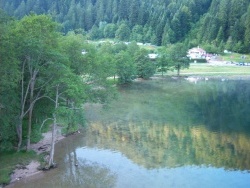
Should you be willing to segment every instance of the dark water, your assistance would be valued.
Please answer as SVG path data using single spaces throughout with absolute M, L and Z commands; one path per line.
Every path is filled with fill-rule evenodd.
M 68 138 L 57 144 L 56 153 L 56 161 L 60 166 L 56 169 L 15 184 L 16 187 L 101 187 L 116 187 L 120 188 L 135 187 L 141 188 L 162 187 L 206 187 L 210 188 L 219 187 L 250 187 L 250 81 L 239 80 L 235 81 L 205 80 L 200 81 L 195 84 L 184 80 L 155 80 L 135 83 L 120 89 L 121 96 L 108 107 L 103 109 L 97 105 L 87 105 L 86 110 L 86 115 L 88 119 L 88 126 L 77 135 Z

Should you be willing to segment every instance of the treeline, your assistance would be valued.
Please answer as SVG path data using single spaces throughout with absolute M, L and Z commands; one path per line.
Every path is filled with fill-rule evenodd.
M 159 0 L 105 0 L 58 0 L 54 1 L 44 0 L 16 0 L 14 1 L 2 0 L 1 7 L 11 15 L 20 18 L 28 14 L 32 11 L 38 14 L 46 13 L 51 15 L 55 21 L 62 23 L 62 31 L 66 33 L 71 30 L 90 33 L 90 39 L 109 38 L 116 38 L 120 40 L 150 43 L 158 45 L 166 45 L 172 43 L 180 42 L 187 39 L 191 47 L 203 44 L 209 44 L 220 49 L 224 48 L 239 52 L 250 52 L 249 45 L 250 38 L 249 34 L 250 26 L 249 20 L 250 14 L 250 2 L 247 0 Z

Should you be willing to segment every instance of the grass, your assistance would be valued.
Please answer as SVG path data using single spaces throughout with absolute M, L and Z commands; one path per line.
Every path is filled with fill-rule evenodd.
M 0 185 L 5 185 L 9 183 L 11 179 L 10 180 L 10 176 L 13 171 L 16 167 L 16 165 L 25 165 L 29 164 L 32 160 L 40 158 L 39 157 L 34 151 L 26 152 L 22 151 L 20 152 L 12 152 L 0 153 Z
M 184 69 L 180 71 L 180 75 L 191 75 L 210 76 L 236 76 L 245 75 L 243 76 L 249 75 L 250 77 L 250 66 L 245 66 L 227 65 L 213 65 L 206 63 L 191 63 L 189 69 Z M 174 72 L 168 72 L 167 75 L 175 75 L 177 74 L 176 71 L 172 71 Z
M 228 54 L 224 54 L 221 56 L 222 60 L 226 61 L 241 62 L 250 62 L 250 55 L 247 55 L 235 53 L 232 53 Z M 242 59 L 242 56 L 245 56 L 245 59 Z

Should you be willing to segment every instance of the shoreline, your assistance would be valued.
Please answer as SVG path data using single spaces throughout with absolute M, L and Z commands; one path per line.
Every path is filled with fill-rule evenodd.
M 238 74 L 230 75 L 210 75 L 194 73 L 182 73 L 179 77 L 180 78 L 184 79 L 189 78 L 198 78 L 202 80 L 203 79 L 207 79 L 205 78 L 212 79 L 219 79 L 223 78 L 229 80 L 250 80 L 250 74 L 248 75 L 243 75 Z M 151 80 L 164 79 L 162 80 L 171 78 L 172 79 L 176 79 L 178 78 L 178 76 L 174 74 L 172 75 L 163 75 L 163 78 L 160 74 L 156 74 L 150 78 Z M 139 80 L 134 80 L 137 82 L 142 80 L 137 79 Z
M 44 171 L 40 169 L 39 168 L 41 164 L 40 162 L 36 160 L 32 160 L 29 164 L 24 166 L 22 165 L 16 165 L 16 168 L 10 176 L 11 177 L 11 181 L 6 185 L 3 187 L 10 187 L 14 184 L 20 180 L 24 180 L 31 177 L 35 175 L 42 174 Z M 195 82 L 196 84 L 196 81 L 206 80 L 206 78 L 211 79 L 217 79 L 226 78 L 226 80 L 250 80 L 250 75 L 233 75 L 229 76 L 215 75 L 211 76 L 203 75 L 187 75 L 183 74 L 179 76 L 181 77 L 180 78 L 191 82 Z M 43 138 L 37 143 L 33 144 L 31 144 L 31 150 L 35 151 L 37 155 L 50 151 L 50 147 L 52 136 L 52 131 L 48 131 L 50 132 L 42 133 Z M 155 75 L 150 78 L 150 79 L 154 80 L 163 79 L 176 79 L 177 77 L 173 75 L 164 75 L 163 77 L 160 75 Z M 67 137 L 68 136 L 63 136 L 61 133 L 61 127 L 57 127 L 56 136 L 56 142 L 54 143 L 57 143 Z M 143 80 L 139 79 L 134 82 L 139 82 Z M 0 187 L 1 188 L 1 184 Z
M 29 164 L 24 166 L 20 165 L 16 165 L 16 168 L 10 176 L 11 178 L 11 180 L 8 185 L 4 186 L 7 187 L 8 187 L 12 184 L 22 179 L 25 179 L 38 174 L 43 173 L 43 170 L 39 169 L 39 168 L 41 164 L 40 162 L 36 160 L 32 160 Z M 38 142 L 33 144 L 31 144 L 31 150 L 35 151 L 37 155 L 50 151 L 50 147 L 52 138 L 52 131 L 48 131 L 50 132 L 42 133 L 43 138 Z M 61 128 L 59 127 L 57 127 L 56 142 L 54 143 L 57 143 L 66 137 L 61 134 Z

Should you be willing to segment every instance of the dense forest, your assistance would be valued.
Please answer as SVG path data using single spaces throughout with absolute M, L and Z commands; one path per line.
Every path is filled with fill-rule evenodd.
M 250 42 L 250 2 L 247 0 L 104 0 L 57 0 L 53 1 L 45 0 L 16 0 L 14 1 L 2 0 L 0 6 L 5 11 L 10 15 L 20 19 L 31 12 L 38 14 L 50 14 L 54 20 L 62 24 L 62 32 L 66 33 L 72 30 L 76 32 L 87 33 L 90 39 L 111 38 L 115 38 L 125 41 L 133 41 L 149 43 L 166 46 L 173 43 L 187 41 L 190 47 L 200 45 L 206 45 L 217 50 L 221 50 L 225 49 L 237 52 L 246 53 L 250 52 L 249 44 Z

